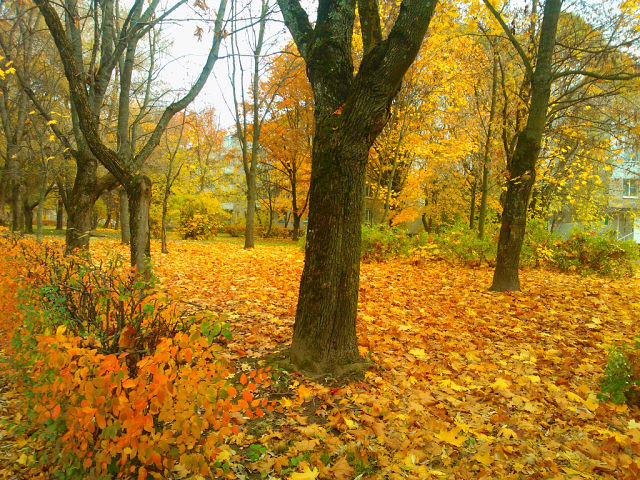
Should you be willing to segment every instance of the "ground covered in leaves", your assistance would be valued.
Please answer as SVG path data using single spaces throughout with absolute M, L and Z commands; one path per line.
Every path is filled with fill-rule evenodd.
M 259 247 L 250 252 L 231 244 L 170 242 L 168 255 L 161 255 L 158 244 L 151 247 L 160 286 L 169 296 L 185 302 L 184 308 L 226 315 L 234 335 L 224 354 L 243 372 L 272 363 L 275 376 L 255 394 L 277 401 L 278 408 L 259 419 L 236 418 L 242 429 L 230 437 L 222 452 L 231 466 L 228 478 L 346 479 L 359 478 L 640 478 L 640 410 L 602 402 L 596 397 L 607 356 L 606 348 L 614 342 L 629 341 L 640 331 L 640 279 L 613 280 L 560 274 L 540 269 L 522 271 L 522 293 L 496 293 L 487 291 L 492 272 L 485 268 L 465 268 L 441 262 L 418 264 L 407 261 L 362 265 L 361 274 L 358 331 L 361 354 L 373 363 L 361 378 L 310 380 L 274 361 L 290 339 L 304 255 L 297 247 Z M 20 445 L 6 440 L 0 444 L 0 471 L 12 472 L 20 457 Z M 102 240 L 92 244 L 94 257 L 125 251 L 118 243 Z M 4 390 L 0 402 L 0 414 L 11 415 L 11 392 Z

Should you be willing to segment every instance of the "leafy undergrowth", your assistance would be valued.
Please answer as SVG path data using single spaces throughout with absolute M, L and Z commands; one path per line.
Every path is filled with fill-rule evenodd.
M 609 345 L 631 340 L 640 329 L 640 279 L 616 281 L 526 269 L 522 274 L 523 293 L 489 293 L 490 269 L 469 269 L 436 262 L 418 266 L 403 261 L 362 266 L 358 326 L 361 353 L 375 364 L 360 378 L 350 382 L 325 379 L 317 382 L 278 367 L 265 392 L 279 407 L 259 419 L 242 418 L 240 432 L 227 436 L 225 450 L 233 467 L 228 470 L 227 478 L 282 478 L 300 480 L 319 478 L 593 478 L 632 479 L 640 477 L 640 412 L 638 408 L 601 402 L 597 397 Z M 244 371 L 269 365 L 269 354 L 285 346 L 290 339 L 303 256 L 296 247 L 262 247 L 246 252 L 236 245 L 176 243 L 169 245 L 170 255 L 160 255 L 158 244 L 151 247 L 161 286 L 171 297 L 186 302 L 187 310 L 204 310 L 227 316 L 233 335 L 224 355 Z M 8 438 L 2 444 L 0 471 L 28 474 L 20 464 L 21 440 Z M 92 245 L 95 258 L 124 249 L 115 242 L 101 240 Z M 11 415 L 13 391 L 5 391 L 0 405 L 4 415 Z

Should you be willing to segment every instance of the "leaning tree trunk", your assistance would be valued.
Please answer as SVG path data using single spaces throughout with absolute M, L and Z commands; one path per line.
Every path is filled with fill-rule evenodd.
M 151 274 L 150 261 L 151 254 L 150 249 L 150 237 L 149 218 L 152 190 L 152 185 L 150 179 L 143 175 L 136 175 L 127 186 L 131 240 L 130 250 L 131 254 L 131 266 L 135 268 L 145 279 L 149 279 Z
M 515 151 L 509 166 L 509 177 L 505 199 L 497 253 L 496 264 L 491 291 L 520 290 L 519 274 L 518 276 L 520 255 L 525 233 L 528 204 L 532 188 L 535 182 L 536 170 L 536 162 L 541 148 L 552 81 L 552 58 L 556 35 L 558 21 L 563 0 L 548 0 L 545 4 L 543 20 L 540 35 L 540 44 L 537 63 L 532 79 L 532 92 L 528 118 L 524 130 L 518 135 Z
M 129 202 L 128 195 L 124 187 L 120 189 L 120 218 L 121 240 L 122 244 L 129 244 L 131 240 L 130 225 L 130 215 Z
M 342 366 L 356 363 L 360 361 L 356 337 L 356 317 L 360 261 L 361 231 L 361 213 L 364 199 L 363 192 L 369 146 L 366 141 L 340 137 L 325 125 L 317 130 L 313 148 L 313 165 L 310 189 L 310 203 L 307 244 L 291 351 L 291 358 L 294 364 L 303 369 L 317 372 L 336 371 Z

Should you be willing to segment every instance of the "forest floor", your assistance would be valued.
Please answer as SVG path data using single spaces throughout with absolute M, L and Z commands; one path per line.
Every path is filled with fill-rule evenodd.
M 640 479 L 640 410 L 597 400 L 608 349 L 614 342 L 631 341 L 640 330 L 640 278 L 616 280 L 557 273 L 540 268 L 521 271 L 522 293 L 488 292 L 492 271 L 488 268 L 469 268 L 438 262 L 419 264 L 407 260 L 362 265 L 357 328 L 361 354 L 373 364 L 360 378 L 310 380 L 297 372 L 276 369 L 272 383 L 259 393 L 277 400 L 280 410 L 255 420 L 239 419 L 244 428 L 223 447 L 233 467 L 228 478 L 344 479 L 363 478 L 492 478 L 591 478 Z M 242 372 L 270 362 L 290 341 L 304 254 L 295 246 L 260 246 L 249 252 L 232 243 L 169 242 L 169 255 L 161 255 L 158 243 L 152 243 L 152 255 L 160 286 L 170 297 L 187 303 L 187 308 L 225 314 L 234 335 L 224 354 Z M 19 445 L 0 440 L 0 471 L 10 471 L 20 458 Z M 95 257 L 115 252 L 128 254 L 116 241 L 101 239 L 91 241 Z M 0 393 L 0 415 L 11 415 L 12 392 L 5 387 Z

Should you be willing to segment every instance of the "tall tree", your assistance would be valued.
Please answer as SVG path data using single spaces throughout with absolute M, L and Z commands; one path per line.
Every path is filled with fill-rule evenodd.
M 360 360 L 355 329 L 360 265 L 361 228 L 366 170 L 370 148 L 387 121 L 391 103 L 400 88 L 403 76 L 414 60 L 422 43 L 438 0 L 404 0 L 400 6 L 398 16 L 387 37 L 383 37 L 377 0 L 362 0 L 357 2 L 363 41 L 363 57 L 356 73 L 353 62 L 352 41 L 356 12 L 356 0 L 319 0 L 315 27 L 311 24 L 306 13 L 298 0 L 278 0 L 285 22 L 305 62 L 315 101 L 314 113 L 316 126 L 313 147 L 308 231 L 305 258 L 290 354 L 293 363 L 303 369 L 317 372 L 340 371 Z
M 527 118 L 521 131 L 517 134 L 511 158 L 507 155 L 508 182 L 503 204 L 502 221 L 499 238 L 495 271 L 491 291 L 520 290 L 519 271 L 519 260 L 526 227 L 527 211 L 532 189 L 536 179 L 536 163 L 542 147 L 543 138 L 550 119 L 548 115 L 553 84 L 562 79 L 571 85 L 562 95 L 563 100 L 581 90 L 590 87 L 595 82 L 631 80 L 639 75 L 632 65 L 630 72 L 628 63 L 617 65 L 608 61 L 630 38 L 619 41 L 616 27 L 605 44 L 596 47 L 581 45 L 569 46 L 562 44 L 562 49 L 574 52 L 582 51 L 581 55 L 560 56 L 560 65 L 555 65 L 554 53 L 557 58 L 559 52 L 555 52 L 557 32 L 564 0 L 547 0 L 544 6 L 541 26 L 537 38 L 536 48 L 530 48 L 531 52 L 527 53 L 513 31 L 489 0 L 482 0 L 498 22 L 517 53 L 525 69 L 524 95 L 526 102 Z M 532 44 L 536 43 L 536 28 L 530 28 L 529 35 L 533 40 Z M 575 64 L 574 58 L 585 58 L 587 63 Z M 558 98 L 552 103 L 558 105 Z
M 223 30 L 227 0 L 221 0 L 216 15 L 212 44 L 205 64 L 197 79 L 185 95 L 168 105 L 159 118 L 145 144 L 138 151 L 133 143 L 135 137 L 129 137 L 131 110 L 129 102 L 131 93 L 134 65 L 140 41 L 153 30 L 156 25 L 183 4 L 182 0 L 170 6 L 163 12 L 156 12 L 160 1 L 152 0 L 145 9 L 143 0 L 136 0 L 130 8 L 118 31 L 113 18 L 119 18 L 118 3 L 108 0 L 102 5 L 101 31 L 103 36 L 90 52 L 93 70 L 85 70 L 80 32 L 75 25 L 78 16 L 76 3 L 71 0 L 66 2 L 64 12 L 69 34 L 65 29 L 58 13 L 50 0 L 35 0 L 58 50 L 69 86 L 73 108 L 77 115 L 79 128 L 92 154 L 117 180 L 127 192 L 129 206 L 131 238 L 131 264 L 141 272 L 147 272 L 150 250 L 149 223 L 149 209 L 151 197 L 151 183 L 148 177 L 140 173 L 140 169 L 158 144 L 172 117 L 191 103 L 203 87 L 217 59 Z M 99 111 L 117 65 L 119 69 L 119 90 L 117 128 L 117 149 L 113 149 L 99 130 Z M 100 88 L 87 90 L 87 84 L 97 84 Z M 95 29 L 99 28 L 96 12 Z M 96 60 L 99 49 L 100 59 Z

